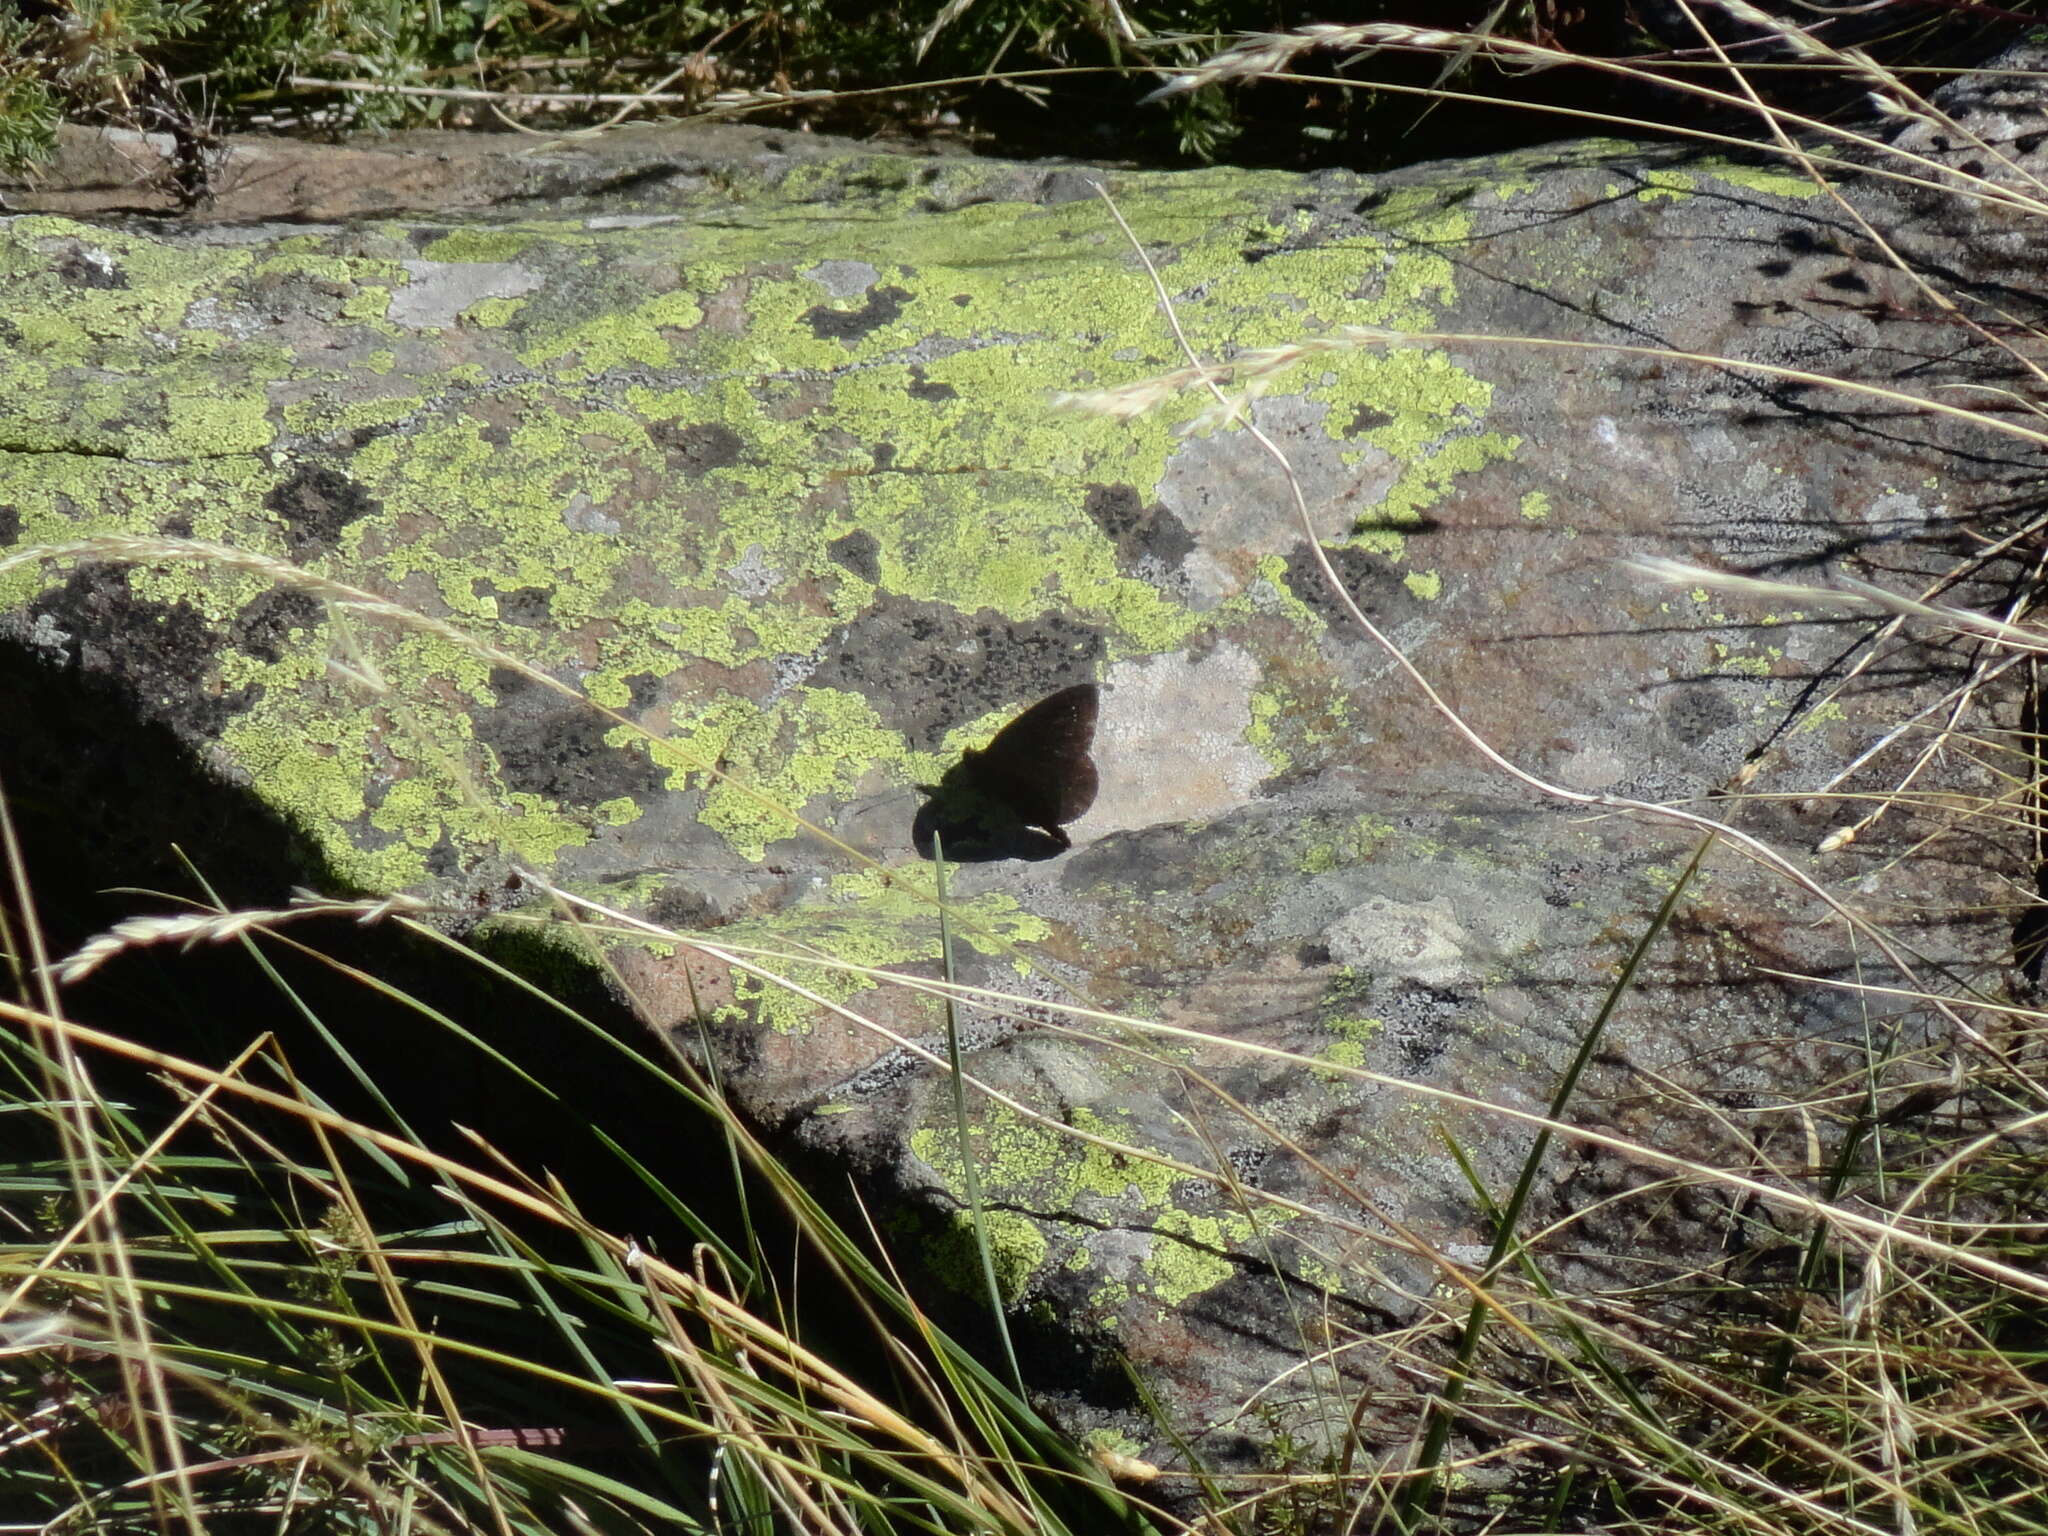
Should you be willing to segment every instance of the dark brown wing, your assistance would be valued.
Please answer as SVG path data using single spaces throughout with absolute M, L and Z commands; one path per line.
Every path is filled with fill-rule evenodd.
M 1098 792 L 1098 773 L 1089 753 L 1098 713 L 1100 689 L 1093 683 L 1066 688 L 1031 706 L 1002 729 L 985 748 L 964 757 L 976 787 L 1006 804 L 1025 825 L 1052 828 L 1077 820 L 1090 808 Z

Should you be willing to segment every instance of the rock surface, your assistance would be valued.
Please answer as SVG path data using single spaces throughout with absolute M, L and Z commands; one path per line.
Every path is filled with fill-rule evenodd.
M 676 944 L 619 945 L 609 957 L 649 1018 L 694 1040 L 701 1002 L 732 1091 L 793 1151 L 850 1178 L 937 1283 L 976 1290 L 934 997 L 809 959 L 938 974 L 930 867 L 911 848 L 916 791 L 1030 701 L 1099 679 L 1101 793 L 1059 859 L 985 861 L 953 871 L 960 978 L 1014 997 L 962 1010 L 979 1099 L 972 1136 L 1006 1287 L 1047 1391 L 1077 1428 L 1115 1428 L 1176 1462 L 1122 1381 L 1127 1360 L 1211 1466 L 1244 1466 L 1356 1426 L 1368 1446 L 1397 1451 L 1433 1378 L 1372 1341 L 1463 1306 L 1440 1266 L 1481 1261 L 1491 1236 L 1459 1157 L 1500 1197 L 1516 1175 L 1537 1114 L 1697 839 L 1672 826 L 1545 801 L 1466 746 L 1330 597 L 1274 461 L 1191 390 L 1132 420 L 1053 409 L 1051 395 L 1143 381 L 1183 365 L 1147 277 L 1083 168 L 911 158 L 732 129 L 551 149 L 433 201 L 409 179 L 440 141 L 342 152 L 306 199 L 248 190 L 241 222 L 143 223 L 22 211 L 0 223 L 9 300 L 0 346 L 0 557 L 96 535 L 213 541 L 263 558 L 18 563 L 0 574 L 6 668 L 115 678 L 134 712 L 308 838 L 333 882 L 497 909 L 516 869 L 720 944 L 786 953 L 805 998 Z M 1360 606 L 1507 758 L 1574 791 L 1684 802 L 1733 817 L 1948 975 L 1997 984 L 2025 852 L 1940 810 L 1989 779 L 1954 751 L 1914 780 L 1927 802 L 1825 859 L 1801 853 L 1866 807 L 1816 795 L 1896 786 L 1927 738 L 1915 733 L 1837 776 L 1900 721 L 1934 724 L 1982 656 L 1964 643 L 1909 645 L 1864 622 L 1652 587 L 1619 561 L 1657 553 L 1785 577 L 1848 568 L 1914 591 L 2009 528 L 2039 455 L 1982 424 L 1660 351 L 1722 356 L 1931 396 L 2011 370 L 1889 265 L 1843 205 L 1795 171 L 1595 143 L 1380 176 L 1103 173 L 1205 360 L 1313 340 L 1343 326 L 1590 343 L 1316 348 L 1270 380 L 1251 417 L 1288 455 L 1317 537 Z M 1743 1214 L 1656 1154 L 1731 1164 L 1803 1191 L 1810 1121 L 1791 1106 L 1864 1067 L 1872 1036 L 1941 1045 L 1948 1026 L 1906 1001 L 1830 985 L 1901 980 L 1813 896 L 1719 847 L 1616 1018 L 1572 1115 L 1648 1153 L 1558 1142 L 1531 1212 L 1561 1287 L 1592 1292 L 1719 1260 Z M 1840 195 L 1969 312 L 2040 320 L 2039 271 L 1997 222 L 1962 233 L 1934 195 L 1852 175 Z M 286 563 L 435 621 L 389 620 L 286 576 Z M 1069 1016 L 1068 1002 L 1130 1015 L 1164 1034 Z M 95 212 L 84 192 L 42 189 L 46 209 Z M 1705 803 L 1750 764 L 1749 799 Z M 1995 567 L 1951 594 L 1988 602 Z

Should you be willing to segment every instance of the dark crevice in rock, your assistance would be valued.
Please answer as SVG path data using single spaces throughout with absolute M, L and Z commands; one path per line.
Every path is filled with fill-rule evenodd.
M 842 310 L 817 305 L 801 317 L 818 339 L 857 343 L 876 330 L 896 322 L 901 316 L 905 302 L 914 297 L 908 290 L 892 285 L 872 289 L 865 304 L 857 310 Z
M 325 622 L 325 605 L 310 593 L 286 588 L 269 588 L 250 601 L 236 617 L 229 629 L 229 638 L 236 647 L 270 664 L 282 660 L 296 631 L 309 633 Z
M 615 724 L 583 702 L 568 699 L 519 673 L 502 668 L 492 672 L 491 683 L 500 700 L 497 706 L 477 714 L 476 737 L 494 750 L 507 788 L 538 794 L 564 805 L 588 807 L 616 798 L 653 795 L 667 783 L 667 774 L 635 746 L 611 746 L 603 739 Z
M 362 486 L 328 463 L 303 462 L 294 474 L 265 497 L 264 505 L 281 519 L 289 553 L 294 561 L 302 563 L 333 550 L 348 525 L 381 511 L 381 505 Z
M 648 428 L 649 438 L 665 450 L 669 466 L 690 479 L 696 479 L 713 470 L 734 466 L 743 460 L 747 443 L 734 429 L 721 423 L 700 423 L 679 427 L 672 423 L 656 423 Z
M 1084 510 L 1116 547 L 1119 567 L 1128 572 L 1149 557 L 1169 570 L 1178 568 L 1197 545 L 1183 521 L 1161 503 L 1145 504 L 1135 487 L 1126 484 L 1098 485 L 1090 486 L 1084 501 Z
M 875 701 L 888 725 L 904 733 L 916 750 L 936 750 L 949 730 L 1003 707 L 1029 703 L 1073 684 L 1094 681 L 1105 650 L 1103 631 L 1054 611 L 1034 620 L 1013 622 L 986 608 L 969 615 L 941 604 L 885 596 L 828 640 L 810 682 L 815 687 L 846 689 Z
M 1413 614 L 1422 604 L 1383 559 L 1356 547 L 1326 547 L 1324 551 L 1346 591 L 1366 617 L 1380 623 Z M 1305 542 L 1297 542 L 1284 568 L 1288 590 L 1332 626 L 1332 632 L 1363 644 L 1369 644 L 1331 590 L 1314 553 Z

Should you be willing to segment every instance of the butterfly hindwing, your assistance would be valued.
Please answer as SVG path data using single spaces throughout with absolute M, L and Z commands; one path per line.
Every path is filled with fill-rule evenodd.
M 962 764 L 976 789 L 1004 803 L 1024 824 L 1053 830 L 1084 815 L 1095 800 L 1099 784 L 1098 770 L 1089 754 L 1099 709 L 1099 688 L 1093 683 L 1068 687 L 1038 702 L 1010 722 L 982 750 L 965 753 Z

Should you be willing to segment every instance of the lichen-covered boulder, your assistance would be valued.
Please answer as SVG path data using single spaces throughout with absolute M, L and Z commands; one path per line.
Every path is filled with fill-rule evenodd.
M 2034 465 L 1990 427 L 1812 383 L 1821 375 L 1928 396 L 1978 370 L 1989 350 L 1921 299 L 1830 195 L 1802 173 L 1593 144 L 1391 174 L 1103 173 L 1198 356 L 1262 370 L 1248 418 L 1287 456 L 1307 509 L 1256 438 L 1193 388 L 1129 417 L 1054 405 L 1186 366 L 1143 266 L 1083 170 L 904 157 L 730 133 L 529 156 L 488 211 L 442 216 L 359 198 L 348 222 L 139 225 L 24 212 L 0 221 L 0 557 L 96 537 L 91 557 L 0 569 L 6 666 L 117 677 L 136 715 L 308 838 L 335 885 L 426 894 L 509 933 L 520 871 L 696 937 L 805 990 L 677 940 L 621 944 L 607 957 L 652 1022 L 711 1042 L 733 1094 L 796 1155 L 837 1160 L 937 1284 L 979 1290 L 934 992 L 843 966 L 940 975 L 932 869 L 912 844 L 919 791 L 1032 700 L 1097 681 L 1099 793 L 1056 859 L 985 859 L 952 871 L 954 949 L 964 1001 L 975 1159 L 1000 1276 L 1045 1388 L 1077 1422 L 1161 1444 L 1121 1375 L 1127 1360 L 1212 1464 L 1351 1430 L 1391 1450 L 1415 1427 L 1416 1387 L 1370 1341 L 1435 1316 L 1446 1265 L 1471 1265 L 1492 1235 L 1466 1168 L 1498 1199 L 1576 1045 L 1699 839 L 1683 827 L 1546 800 L 1475 752 L 1332 597 L 1309 531 L 1361 608 L 1485 742 L 1563 789 L 1709 808 L 1798 856 L 1862 808 L 1828 797 L 1900 783 L 1923 737 L 1849 765 L 1897 722 L 1938 709 L 1978 658 L 1871 639 L 1871 625 L 1646 584 L 1621 558 L 1659 553 L 1786 575 L 1847 563 L 1915 588 L 1975 548 Z M 1727 1202 L 1670 1178 L 1673 1156 L 1803 1168 L 1808 1125 L 1780 1111 L 1882 1029 L 1942 1038 L 1905 1000 L 1846 987 L 1902 978 L 1812 890 L 1717 848 L 1618 1014 L 1572 1114 L 1641 1153 L 1559 1142 L 1528 1221 L 1558 1222 L 1563 1283 L 1596 1288 L 1719 1251 Z M 1902 809 L 1811 875 L 1950 972 L 1996 967 L 2007 945 L 1996 882 L 2017 856 L 1937 838 Z M 2025 254 L 1946 235 L 1937 213 L 1868 179 L 1841 193 L 1966 305 L 1979 282 L 2016 304 Z M 1330 344 L 1344 326 L 1466 337 L 1434 345 Z M 1934 797 L 1975 782 L 1954 753 L 1913 781 Z M 1749 798 L 1708 804 L 1747 765 Z

